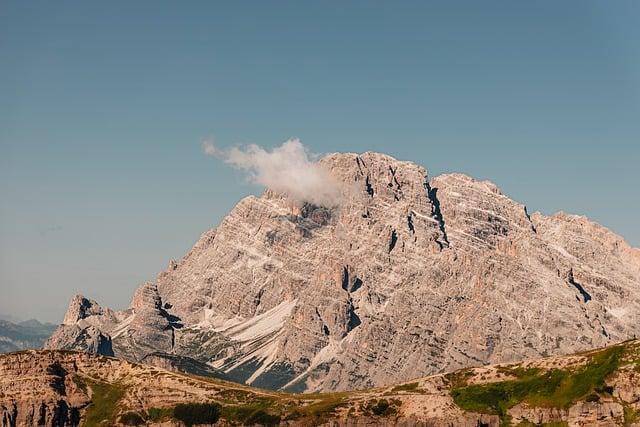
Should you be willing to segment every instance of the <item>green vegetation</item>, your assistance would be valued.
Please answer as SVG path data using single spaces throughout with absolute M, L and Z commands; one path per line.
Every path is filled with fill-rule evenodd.
M 280 421 L 280 416 L 270 413 L 270 410 L 274 402 L 270 400 L 266 399 L 240 405 L 231 405 L 223 407 L 221 413 L 222 418 L 231 421 L 239 422 L 248 425 L 260 424 L 265 425 L 277 425 Z
M 231 388 L 219 391 L 218 395 L 220 398 L 230 402 L 244 401 L 252 397 L 254 394 L 246 390 Z
M 411 383 L 403 384 L 393 387 L 391 391 L 394 392 L 404 391 L 411 392 L 419 391 L 418 388 L 419 383 L 418 382 L 415 382 Z
M 627 404 L 626 403 L 623 407 L 623 413 L 624 425 L 626 426 L 631 425 L 634 423 L 638 420 L 638 414 L 636 410 Z
M 538 368 L 526 368 L 518 366 L 501 366 L 497 368 L 497 372 L 504 374 L 513 376 L 517 378 L 521 378 L 534 376 L 540 373 L 541 370 Z
M 600 396 L 599 395 L 595 393 L 591 393 L 585 397 L 585 401 L 588 402 L 597 402 L 600 400 Z
M 332 393 L 328 394 L 305 395 L 304 398 L 314 399 L 318 400 L 305 406 L 302 401 L 292 402 L 293 407 L 290 413 L 286 416 L 285 420 L 299 420 L 304 419 L 316 422 L 323 420 L 335 414 L 337 409 L 348 404 L 346 393 Z
M 256 425 L 271 426 L 278 425 L 282 419 L 293 420 L 308 420 L 312 424 L 319 421 L 325 420 L 334 413 L 337 408 L 346 404 L 346 395 L 342 393 L 335 393 L 331 394 L 304 395 L 312 399 L 296 400 L 289 399 L 293 395 L 284 395 L 285 399 L 270 396 L 242 395 L 252 400 L 247 402 L 234 404 L 221 404 L 214 402 L 205 404 L 195 403 L 179 404 L 172 408 L 151 408 L 147 410 L 146 421 L 158 422 L 170 420 L 179 420 L 188 425 L 207 423 L 213 423 L 219 419 L 223 419 L 235 425 Z M 384 408 L 380 407 L 380 411 L 384 412 Z M 305 401 L 310 403 L 305 405 Z
M 80 377 L 77 375 L 72 375 L 72 380 L 76 386 L 86 394 L 88 391 L 86 382 Z
M 173 417 L 173 407 L 164 408 L 149 408 L 147 411 L 147 418 L 149 421 L 158 422 L 165 420 L 172 419 Z
M 217 422 L 220 417 L 221 407 L 218 403 L 188 403 L 186 404 L 180 404 L 176 405 L 173 411 L 173 414 L 175 418 L 181 421 L 187 426 L 191 426 L 197 424 L 213 424 Z
M 137 426 L 146 424 L 144 419 L 141 415 L 136 412 L 127 412 L 120 416 L 120 423 L 121 423 L 127 426 Z
M 595 392 L 601 395 L 605 395 L 610 396 L 613 394 L 614 389 L 612 386 L 604 385 L 603 386 L 599 386 L 594 388 Z
M 250 415 L 244 422 L 245 425 L 253 425 L 272 426 L 279 425 L 280 421 L 281 421 L 281 417 L 277 415 L 270 414 L 262 410 L 258 410 Z
M 466 368 L 461 370 L 446 374 L 445 377 L 449 382 L 451 389 L 461 387 L 467 385 L 468 379 L 474 376 L 474 372 L 470 368 Z
M 397 413 L 397 409 L 402 403 L 398 400 L 393 400 L 389 401 L 385 399 L 381 399 L 377 400 L 373 399 L 375 400 L 368 401 L 366 405 L 361 408 L 362 412 L 366 414 L 377 416 L 389 416 L 393 415 Z
M 301 408 L 304 414 L 308 416 L 315 417 L 324 417 L 329 415 L 333 415 L 337 409 L 346 405 L 347 404 L 346 395 L 335 393 L 337 394 L 332 394 L 326 395 L 326 399 L 321 400 L 306 407 Z
M 126 390 L 120 383 L 101 383 L 86 380 L 86 384 L 92 389 L 92 401 L 87 410 L 86 417 L 85 427 L 90 427 L 104 425 L 112 425 L 117 411 L 117 403 L 123 396 Z
M 517 427 L 568 427 L 568 423 L 565 421 L 557 421 L 539 424 L 534 423 L 529 421 L 523 421 L 518 424 L 517 423 Z
M 465 410 L 499 415 L 504 421 L 508 421 L 508 409 L 524 401 L 532 406 L 565 408 L 596 390 L 606 390 L 605 379 L 617 369 L 624 350 L 624 346 L 614 346 L 590 355 L 587 365 L 573 369 L 555 369 L 545 372 L 541 372 L 537 370 L 522 370 L 516 375 L 517 379 L 492 383 L 468 385 L 452 389 L 451 394 L 456 404 Z

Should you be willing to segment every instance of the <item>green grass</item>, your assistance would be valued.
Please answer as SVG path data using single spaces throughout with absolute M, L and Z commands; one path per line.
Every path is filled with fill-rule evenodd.
M 418 382 L 415 382 L 411 383 L 403 384 L 393 387 L 391 391 L 394 392 L 405 391 L 409 392 L 413 392 L 418 391 L 418 387 L 419 383 Z
M 331 393 L 327 394 L 306 395 L 302 397 L 316 398 L 319 400 L 307 405 L 296 405 L 291 412 L 289 412 L 285 419 L 290 420 L 301 420 L 301 419 L 318 421 L 327 419 L 329 417 L 335 414 L 336 410 L 348 404 L 347 393 Z
M 473 377 L 475 372 L 471 368 L 467 368 L 446 374 L 445 373 L 445 377 L 449 383 L 451 388 L 458 388 L 467 385 L 469 378 Z
M 528 421 L 523 421 L 519 423 L 518 422 L 517 427 L 568 427 L 568 423 L 565 421 L 555 421 L 546 423 L 538 424 Z
M 251 398 L 251 401 L 221 404 L 219 414 L 220 418 L 237 425 L 261 425 L 265 426 L 278 425 L 282 419 L 310 421 L 309 425 L 327 418 L 334 414 L 337 409 L 347 403 L 346 393 L 332 393 L 328 394 L 307 395 L 301 396 L 305 401 L 314 400 L 309 404 L 305 405 L 301 399 L 291 400 L 291 396 L 287 399 L 280 399 L 269 396 L 241 396 Z M 176 406 L 166 408 L 150 408 L 147 412 L 146 420 L 154 422 L 166 421 L 179 418 L 176 413 Z M 194 403 L 188 405 L 198 405 Z
M 112 384 L 95 382 L 86 380 L 86 384 L 92 389 L 92 400 L 87 410 L 86 416 L 85 427 L 91 427 L 103 425 L 113 425 L 117 411 L 117 403 L 124 395 L 126 390 L 121 384 L 115 383 Z
M 76 386 L 86 394 L 88 391 L 86 382 L 80 377 L 77 375 L 72 375 L 72 380 Z
M 219 391 L 217 396 L 224 402 L 233 402 L 244 401 L 248 400 L 254 396 L 252 392 L 245 390 L 240 389 L 236 389 L 230 388 L 232 389 L 226 389 Z
M 276 407 L 274 411 L 274 403 L 272 400 L 265 399 L 238 405 L 224 405 L 221 412 L 221 417 L 226 420 L 239 422 L 247 424 L 255 424 L 257 423 L 256 419 L 263 419 L 268 420 L 270 416 L 274 417 L 278 416 L 272 412 L 279 412 Z
M 508 409 L 520 403 L 525 402 L 531 406 L 544 407 L 567 408 L 580 399 L 590 394 L 597 388 L 602 389 L 605 384 L 605 379 L 617 369 L 624 350 L 624 346 L 615 346 L 590 355 L 590 359 L 585 366 L 574 369 L 555 369 L 545 372 L 541 372 L 537 370 L 523 370 L 517 373 L 517 379 L 485 384 L 466 385 L 452 389 L 451 394 L 456 404 L 462 408 L 469 411 L 499 415 L 504 421 L 508 421 Z
M 631 425 L 638 420 L 638 414 L 636 410 L 627 404 L 626 403 L 623 407 L 623 415 L 624 425 L 627 426 Z
M 497 372 L 514 376 L 517 378 L 522 378 L 526 377 L 535 376 L 542 371 L 538 368 L 527 368 L 516 366 L 517 367 L 511 366 L 501 366 L 497 368 Z
M 147 419 L 154 422 L 167 421 L 165 420 L 173 419 L 174 415 L 173 411 L 173 407 L 169 407 L 157 408 L 154 407 L 147 410 Z

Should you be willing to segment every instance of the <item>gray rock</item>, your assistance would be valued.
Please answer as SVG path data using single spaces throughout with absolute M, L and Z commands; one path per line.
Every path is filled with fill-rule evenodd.
M 63 348 L 67 350 L 72 350 L 83 351 L 106 356 L 114 356 L 111 337 L 107 334 L 103 334 L 97 327 L 90 325 L 83 327 L 77 324 L 67 325 L 62 324 L 57 330 L 55 334 L 45 342 L 44 348 Z

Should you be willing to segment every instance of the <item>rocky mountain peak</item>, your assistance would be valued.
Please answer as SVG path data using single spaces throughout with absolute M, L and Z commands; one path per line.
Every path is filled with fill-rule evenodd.
M 95 315 L 102 315 L 104 312 L 103 308 L 95 301 L 87 298 L 77 293 L 71 300 L 63 320 L 63 325 L 72 325 L 87 317 Z
M 495 184 L 455 173 L 430 178 L 424 167 L 380 153 L 334 153 L 319 160 L 340 186 L 340 200 L 328 207 L 292 201 L 285 195 L 267 189 L 261 197 L 244 197 L 215 229 L 205 232 L 187 255 L 136 291 L 130 309 L 116 313 L 91 309 L 69 318 L 79 330 L 91 325 L 112 338 L 114 354 L 137 361 L 156 351 L 190 358 L 225 372 L 231 378 L 257 386 L 301 391 L 350 389 L 387 384 L 448 369 L 579 351 L 633 337 L 640 317 L 640 256 L 623 239 L 589 220 L 566 215 L 530 215 L 524 205 L 505 196 Z M 62 349 L 68 345 L 61 331 L 51 346 Z
M 146 282 L 135 291 L 131 302 L 130 307 L 134 312 L 138 312 L 146 310 L 160 310 L 162 307 L 162 301 L 155 283 L 150 282 Z

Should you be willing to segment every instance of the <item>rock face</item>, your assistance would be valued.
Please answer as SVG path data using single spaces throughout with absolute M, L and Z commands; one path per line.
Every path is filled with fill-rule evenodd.
M 61 364 L 60 360 L 52 353 L 23 352 L 10 354 L 0 359 L 0 422 L 2 427 L 23 426 L 75 426 L 79 425 L 82 410 L 90 401 L 88 394 L 71 378 L 78 368 L 72 364 Z M 28 356 L 38 354 L 38 357 Z
M 243 198 L 218 227 L 205 233 L 182 260 L 172 262 L 153 284 L 142 285 L 127 311 L 114 312 L 74 297 L 64 323 L 47 344 L 47 348 L 78 348 L 75 329 L 95 328 L 105 337 L 110 337 L 114 355 L 141 361 L 147 354 L 160 352 L 191 358 L 221 370 L 234 379 L 256 386 L 297 391 L 341 390 L 379 386 L 456 368 L 568 353 L 598 347 L 636 336 L 640 312 L 640 251 L 627 245 L 623 239 L 585 218 L 561 213 L 549 217 L 537 213 L 529 215 L 525 206 L 508 198 L 493 184 L 455 173 L 429 179 L 425 168 L 377 153 L 328 155 L 320 161 L 344 187 L 343 201 L 338 207 L 292 206 L 285 196 L 268 190 L 260 197 Z

